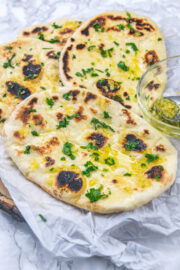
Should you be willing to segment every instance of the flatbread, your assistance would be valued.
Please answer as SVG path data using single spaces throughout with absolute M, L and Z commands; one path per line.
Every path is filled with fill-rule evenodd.
M 55 44 L 46 44 L 40 40 L 32 39 L 20 39 L 1 46 L 0 51 L 0 72 L 1 76 L 0 87 L 0 129 L 1 131 L 4 122 L 9 115 L 12 110 L 17 104 L 30 95 L 36 92 L 40 92 L 51 87 L 55 92 L 61 85 L 59 75 L 58 60 L 60 55 L 60 51 L 59 47 Z
M 19 104 L 4 125 L 3 134 L 3 140 L 6 151 L 26 178 L 36 184 L 56 198 L 78 207 L 102 213 L 109 213 L 130 210 L 140 206 L 155 198 L 172 185 L 177 169 L 177 152 L 170 142 L 144 120 L 115 101 L 82 89 L 62 88 L 55 92 L 46 91 L 32 95 Z
M 55 44 L 61 48 L 62 49 L 66 43 L 67 39 L 72 35 L 77 28 L 81 25 L 82 21 L 75 19 L 66 18 L 62 18 L 60 19 L 54 20 L 54 21 L 38 25 L 32 26 L 30 26 L 22 30 L 19 34 L 18 38 L 34 38 L 42 40 L 50 44 Z
M 84 89 L 91 89 L 94 93 L 99 93 L 109 98 L 113 99 L 122 104 L 125 108 L 130 109 L 139 114 L 140 112 L 138 106 L 136 92 L 137 85 L 140 78 L 147 68 L 151 65 L 162 59 L 166 58 L 166 51 L 163 37 L 157 25 L 151 20 L 138 14 L 119 11 L 111 11 L 96 16 L 83 23 L 76 31 L 66 44 L 61 55 L 60 68 L 61 77 L 64 85 L 70 87 L 80 87 Z M 166 78 L 161 76 L 160 80 L 153 80 L 149 86 L 150 96 L 154 97 L 159 90 L 162 93 Z

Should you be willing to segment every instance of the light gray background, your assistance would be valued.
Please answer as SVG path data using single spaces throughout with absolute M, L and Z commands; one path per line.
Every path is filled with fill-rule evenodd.
M 15 38 L 17 33 L 25 26 L 50 20 L 61 17 L 66 17 L 70 16 L 84 19 L 89 17 L 93 13 L 97 13 L 103 10 L 126 9 L 136 11 L 143 14 L 145 12 L 153 13 L 153 20 L 159 17 L 159 11 L 161 8 L 161 17 L 164 24 L 167 25 L 166 33 L 168 33 L 169 39 L 166 39 L 166 44 L 171 43 L 169 47 L 169 55 L 176 54 L 179 50 L 176 45 L 176 41 L 171 38 L 171 25 L 172 15 L 176 20 L 180 22 L 180 1 L 160 0 L 115 0 L 73 0 L 69 1 L 55 0 L 0 0 L 0 43 L 7 42 Z M 69 258 L 69 262 L 61 262 L 54 258 L 45 249 L 40 246 L 39 242 L 33 234 L 27 224 L 14 221 L 8 214 L 0 211 L 0 270 L 61 270 L 97 270 L 105 269 L 110 270 L 130 270 L 135 268 L 130 266 L 118 268 L 107 260 L 102 258 L 81 259 L 77 259 L 73 261 Z M 169 254 L 171 262 L 171 270 L 179 270 L 180 266 L 180 253 L 176 250 L 171 250 Z M 161 262 L 162 267 L 157 270 L 166 269 L 166 262 Z M 168 238 L 164 244 L 167 254 Z M 179 256 L 179 265 L 173 263 Z M 172 36 L 176 30 L 172 29 Z M 142 270 L 137 268 L 135 269 Z

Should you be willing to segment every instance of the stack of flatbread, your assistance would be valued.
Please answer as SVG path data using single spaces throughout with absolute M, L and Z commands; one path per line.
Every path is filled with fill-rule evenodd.
M 0 56 L 1 87 L 0 92 L 0 122 L 4 146 L 8 154 L 26 178 L 36 184 L 56 198 L 68 203 L 85 209 L 102 213 L 109 213 L 130 210 L 140 206 L 155 198 L 172 185 L 177 169 L 177 153 L 171 143 L 141 117 L 137 101 L 136 89 L 139 79 L 149 66 L 166 57 L 166 52 L 163 37 L 156 24 L 149 19 L 134 13 L 115 11 L 101 14 L 83 23 L 77 20 L 62 19 L 46 24 L 27 28 L 21 32 L 17 40 L 1 47 Z M 148 87 L 151 100 L 161 91 L 164 83 L 163 78 L 157 82 L 153 81 Z

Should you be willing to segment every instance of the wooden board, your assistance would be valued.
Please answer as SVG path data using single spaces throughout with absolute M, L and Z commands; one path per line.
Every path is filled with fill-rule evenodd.
M 1 209 L 7 212 L 14 218 L 19 221 L 23 221 L 23 218 L 21 214 L 15 204 L 10 195 L 8 191 L 3 184 L 1 180 L 0 181 L 0 209 Z

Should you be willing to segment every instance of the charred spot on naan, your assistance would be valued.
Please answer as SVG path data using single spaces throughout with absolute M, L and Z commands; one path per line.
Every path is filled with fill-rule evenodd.
M 76 47 L 77 50 L 81 50 L 85 48 L 87 46 L 84 44 L 77 44 Z
M 46 161 L 45 166 L 47 167 L 51 166 L 55 164 L 55 160 L 48 156 L 46 156 L 45 159 Z
M 75 116 L 75 121 L 78 122 L 82 120 L 87 120 L 87 115 L 83 115 L 84 107 L 83 106 L 79 106 L 79 108 L 77 112 L 76 111 L 77 116 Z
M 32 119 L 35 125 L 40 126 L 42 128 L 46 127 L 45 126 L 45 122 L 43 116 L 40 114 L 33 114 Z
M 63 56 L 63 60 L 62 58 L 63 64 L 63 70 L 65 75 L 67 79 L 67 80 L 71 80 L 72 78 L 68 73 L 70 72 L 69 63 L 69 51 L 72 50 L 73 46 L 74 45 L 70 45 L 65 52 Z
M 14 131 L 13 135 L 17 140 L 22 141 L 25 139 L 25 136 L 20 134 L 20 132 L 18 131 Z
M 6 82 L 7 90 L 7 91 L 13 95 L 14 95 L 22 99 L 23 100 L 27 98 L 27 97 L 31 95 L 31 93 L 29 89 L 23 86 L 18 83 L 12 81 L 8 81 Z
M 159 61 L 159 58 L 156 52 L 154 51 L 156 50 L 151 50 L 147 52 L 144 57 L 145 62 L 147 66 L 153 65 L 154 64 Z
M 58 188 L 66 188 L 73 192 L 78 192 L 82 189 L 83 185 L 83 183 L 82 179 L 79 175 L 79 174 L 73 171 L 61 171 L 58 175 L 56 179 L 56 184 Z
M 161 180 L 161 179 L 163 175 L 164 170 L 163 166 L 159 165 L 160 166 L 154 166 L 146 172 L 144 173 L 147 174 L 147 177 L 152 179 Z
M 125 150 L 130 151 L 142 152 L 143 151 L 147 148 L 147 145 L 143 142 L 144 141 L 140 139 L 133 134 L 127 134 L 124 141 L 123 145 L 125 149 Z
M 48 30 L 49 29 L 45 26 L 41 26 L 43 27 L 36 27 L 30 32 L 35 33 L 42 32 L 43 30 L 43 32 Z
M 99 148 L 103 147 L 103 145 L 104 147 L 107 141 L 107 137 L 105 137 L 102 133 L 98 132 L 94 132 L 86 138 L 88 139 L 86 140 L 91 140 L 95 142 L 95 145 Z
M 58 145 L 60 144 L 59 140 L 58 138 L 54 136 L 55 137 L 53 137 L 42 146 L 39 146 L 31 145 L 31 149 L 32 149 L 41 155 L 48 154 L 52 152 L 53 148 L 54 148 Z
M 87 103 L 91 100 L 95 100 L 97 97 L 98 96 L 92 93 L 88 92 L 87 92 L 86 96 L 84 100 L 85 103 Z
M 93 114 L 97 114 L 99 112 L 97 110 L 91 107 L 89 108 Z
M 41 71 L 41 66 L 38 64 L 34 64 L 31 62 L 29 62 L 27 66 L 26 64 L 23 68 L 23 73 L 26 77 L 26 79 L 34 79 L 38 77 Z
M 52 99 L 55 101 L 59 100 L 59 97 L 57 96 L 52 96 Z
M 57 115 L 56 116 L 58 120 L 62 120 L 63 118 L 63 114 L 59 112 L 55 114 Z
M 99 27 L 103 27 L 104 26 L 106 22 L 106 18 L 102 16 L 100 17 L 98 17 L 90 22 L 82 31 L 81 29 L 81 34 L 87 36 L 89 35 L 89 28 L 92 27 L 97 24 L 101 26 Z
M 25 57 L 21 60 L 24 62 L 28 62 L 33 56 L 34 55 L 25 55 Z
M 75 31 L 73 29 L 69 28 L 64 28 L 62 32 L 61 30 L 59 33 L 59 35 L 63 35 L 72 33 Z
M 119 180 L 114 179 L 113 178 L 112 183 L 116 184 L 118 181 Z
M 35 97 L 34 97 L 28 102 L 27 106 L 22 106 L 20 110 L 18 112 L 15 119 L 18 120 L 20 120 L 25 126 L 31 117 L 31 114 L 30 113 L 31 109 L 33 109 L 35 104 L 37 103 L 38 99 Z
M 153 79 L 152 81 L 151 81 L 147 84 L 145 88 L 146 88 L 150 91 L 152 91 L 154 88 L 156 90 L 157 89 L 161 86 L 160 85 L 159 83 L 154 83 Z
M 54 50 L 50 50 L 52 51 L 47 52 L 46 56 L 51 59 L 57 59 L 60 57 L 56 57 L 56 54 Z
M 137 124 L 133 118 L 132 117 L 130 112 L 126 109 L 122 109 L 122 113 L 127 116 L 126 124 L 127 123 L 128 124 L 137 125 Z
M 0 109 L 0 121 L 2 119 L 2 115 L 3 113 L 2 109 Z
M 23 36 L 29 36 L 30 34 L 30 32 L 26 31 L 24 31 L 23 34 Z
M 142 136 L 148 136 L 150 134 L 150 130 L 144 129 L 142 133 Z
M 119 83 L 113 80 L 109 79 L 102 79 L 97 81 L 96 85 L 100 93 L 106 97 L 113 99 L 113 98 L 117 93 L 119 91 L 120 87 Z
M 165 152 L 166 150 L 164 145 L 160 144 L 155 147 L 155 151 L 160 152 Z

